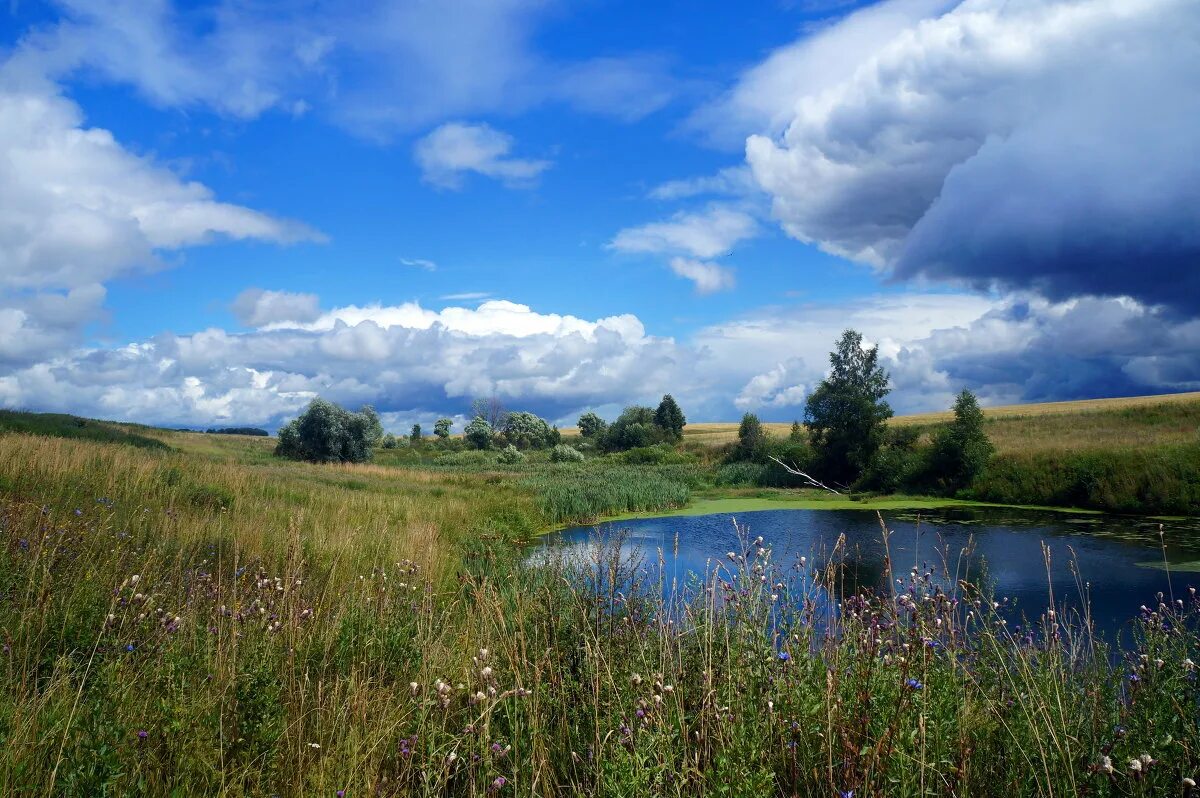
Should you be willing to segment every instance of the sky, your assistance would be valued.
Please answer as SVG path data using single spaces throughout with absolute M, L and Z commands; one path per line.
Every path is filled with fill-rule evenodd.
M 763 0 L 741 3 L 611 0 L 399 0 L 182 3 L 168 0 L 11 0 L 0 12 L 0 406 L 185 427 L 252 425 L 276 428 L 318 395 L 352 407 L 371 403 L 395 432 L 447 415 L 464 424 L 472 398 L 486 395 L 568 425 L 586 409 L 608 416 L 671 391 L 692 421 L 802 418 L 805 398 L 827 372 L 829 349 L 848 326 L 879 347 L 898 413 L 945 409 L 963 387 L 993 405 L 1200 390 L 1200 3 L 1190 0 Z

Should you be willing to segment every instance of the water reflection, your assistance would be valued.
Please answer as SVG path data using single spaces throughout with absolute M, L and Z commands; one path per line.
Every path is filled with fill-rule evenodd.
M 836 562 L 840 569 L 842 591 L 849 594 L 861 588 L 889 592 L 887 560 L 889 549 L 895 577 L 906 581 L 912 575 L 953 594 L 961 580 L 989 586 L 1015 619 L 1024 615 L 1034 620 L 1052 604 L 1060 610 L 1088 606 L 1097 630 L 1111 636 L 1137 613 L 1140 604 L 1156 604 L 1156 593 L 1185 592 L 1188 586 L 1200 583 L 1199 574 L 1146 566 L 1164 560 L 1179 563 L 1198 559 L 1196 521 L 1166 523 L 1160 539 L 1158 522 L 994 509 L 890 513 L 884 517 L 889 533 L 886 543 L 874 511 L 772 510 L 730 514 L 643 519 L 566 530 L 550 537 L 540 557 L 551 551 L 569 555 L 591 551 L 601 542 L 619 540 L 622 557 L 641 557 L 659 575 L 665 599 L 728 564 L 729 552 L 742 553 L 734 519 L 753 537 L 762 536 L 776 566 L 794 569 L 803 557 L 807 567 Z

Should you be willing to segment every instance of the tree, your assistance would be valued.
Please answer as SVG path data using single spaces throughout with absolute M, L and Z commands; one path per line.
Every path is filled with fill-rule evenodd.
M 515 412 L 508 414 L 503 427 L 503 434 L 508 443 L 519 449 L 538 449 L 547 448 L 554 444 L 555 432 L 547 422 L 534 414 L 526 412 Z
M 443 441 L 449 438 L 452 424 L 452 419 L 443 417 L 438 419 L 435 423 L 434 429 L 434 433 L 436 437 Z
M 939 428 L 934 436 L 931 458 L 931 469 L 934 475 L 946 488 L 955 491 L 966 487 L 983 471 L 995 450 L 984 429 L 985 420 L 976 398 L 969 390 L 964 389 L 957 397 L 954 407 L 954 419 L 949 425 Z
M 599 416 L 593 412 L 588 412 L 581 415 L 578 420 L 578 427 L 583 438 L 592 439 L 598 438 L 603 435 L 607 427 L 607 423 Z
M 373 408 L 365 406 L 354 414 L 331 402 L 319 398 L 313 400 L 300 416 L 280 429 L 275 453 L 279 456 L 313 462 L 364 462 L 370 458 L 372 448 L 381 442 L 383 434 L 382 426 Z
M 738 433 L 738 442 L 733 452 L 732 459 L 737 461 L 760 462 L 765 461 L 769 442 L 765 431 L 756 415 L 751 413 L 746 413 L 740 423 Z
M 473 417 L 483 418 L 490 426 L 494 430 L 503 428 L 507 420 L 509 413 L 504 407 L 499 398 L 494 394 L 489 397 L 480 397 L 473 400 L 471 404 L 471 413 Z
M 789 441 L 793 443 L 808 443 L 808 438 L 806 432 L 798 420 L 793 422 L 789 436 Z
M 861 332 L 846 329 L 830 356 L 831 372 L 808 397 L 804 418 L 816 455 L 819 474 L 823 480 L 848 484 L 854 482 L 868 466 L 883 440 L 886 420 L 892 416 L 892 409 L 883 399 L 890 391 L 887 374 L 878 363 L 878 346 L 864 349 Z
M 419 423 L 412 426 L 409 438 L 412 444 L 417 445 L 422 442 L 422 429 Z
M 607 451 L 620 451 L 647 446 L 662 441 L 664 433 L 655 423 L 655 411 L 649 407 L 632 406 L 624 409 L 620 416 L 609 426 L 601 441 L 601 448 Z
M 475 449 L 486 450 L 491 448 L 494 437 L 494 430 L 490 423 L 481 416 L 477 416 L 464 428 L 464 437 L 469 445 Z
M 683 428 L 686 424 L 686 419 L 681 409 L 674 399 L 670 394 L 665 394 L 655 412 L 654 422 L 666 435 L 670 440 L 679 441 L 682 437 Z

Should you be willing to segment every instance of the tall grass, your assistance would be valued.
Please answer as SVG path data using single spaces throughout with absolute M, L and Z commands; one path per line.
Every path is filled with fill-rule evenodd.
M 535 493 L 542 513 L 550 523 L 576 522 L 583 523 L 599 520 L 602 516 L 641 511 L 664 510 L 683 507 L 689 499 L 691 487 L 699 477 L 699 469 L 685 466 L 661 466 L 657 467 L 617 466 L 596 467 L 561 465 L 552 468 L 541 469 L 521 480 L 520 485 Z

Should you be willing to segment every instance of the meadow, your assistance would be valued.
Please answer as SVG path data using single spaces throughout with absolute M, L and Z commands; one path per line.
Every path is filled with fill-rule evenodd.
M 709 579 L 685 586 L 665 605 L 653 552 L 643 562 L 622 558 L 617 547 L 598 547 L 590 561 L 530 560 L 524 544 L 557 522 L 678 506 L 715 491 L 712 464 L 699 454 L 687 463 L 527 464 L 503 468 L 470 456 L 443 463 L 408 463 L 389 453 L 366 465 L 314 465 L 274 459 L 269 439 L 142 430 L 162 447 L 9 432 L 0 436 L 0 795 L 833 795 L 1190 795 L 1200 767 L 1199 605 L 1183 574 L 1168 596 L 1130 596 L 1132 649 L 1115 652 L 1090 634 L 1086 617 L 1045 614 L 1017 624 L 998 614 L 1004 598 L 953 580 L 953 560 L 889 575 L 883 594 L 844 593 L 838 549 L 822 563 L 780 563 L 749 537 Z

